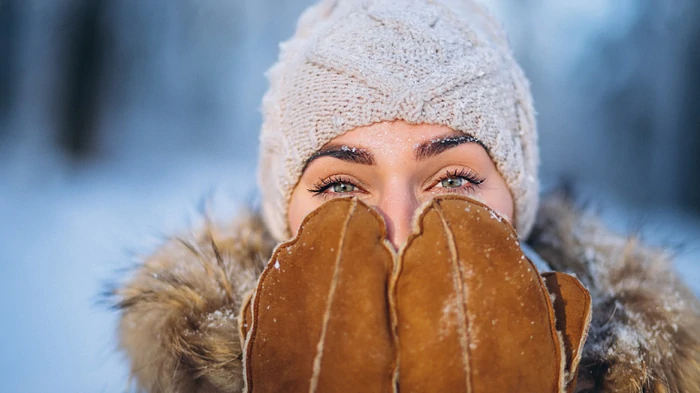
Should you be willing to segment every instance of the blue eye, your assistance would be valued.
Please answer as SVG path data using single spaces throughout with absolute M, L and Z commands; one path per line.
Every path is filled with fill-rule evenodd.
M 334 194 L 347 194 L 361 192 L 362 190 L 359 186 L 355 185 L 354 182 L 343 177 L 339 176 L 332 176 L 328 178 L 322 179 L 312 188 L 307 190 L 315 195 L 322 195 L 331 196 Z
M 354 185 L 347 183 L 336 183 L 332 185 L 332 191 L 335 193 L 346 193 L 355 191 L 356 187 Z
M 437 186 L 442 189 L 454 191 L 471 191 L 473 188 L 478 187 L 485 181 L 485 178 L 479 177 L 477 173 L 467 168 L 462 168 L 452 171 L 447 171 L 439 180 Z
M 447 188 L 458 188 L 463 186 L 466 182 L 465 178 L 459 177 L 450 177 L 443 179 L 441 182 L 442 187 Z

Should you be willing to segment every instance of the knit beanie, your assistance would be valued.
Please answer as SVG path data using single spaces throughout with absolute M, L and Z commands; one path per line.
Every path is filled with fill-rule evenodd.
M 441 125 L 470 135 L 482 143 L 508 186 L 515 203 L 514 224 L 521 238 L 526 237 L 532 228 L 538 204 L 538 152 L 536 127 L 529 83 L 514 58 L 503 29 L 484 8 L 472 0 L 324 0 L 305 11 L 299 19 L 295 36 L 280 45 L 279 59 L 268 72 L 269 88 L 262 102 L 263 123 L 261 133 L 258 181 L 262 196 L 263 219 L 274 237 L 280 241 L 290 238 L 287 214 L 292 192 L 300 178 L 306 160 L 332 139 L 358 127 L 385 121 L 403 120 L 407 123 Z

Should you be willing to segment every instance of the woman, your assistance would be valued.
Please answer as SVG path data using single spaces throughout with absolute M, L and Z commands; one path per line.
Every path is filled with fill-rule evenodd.
M 667 254 L 608 231 L 598 219 L 581 213 L 564 196 L 554 195 L 539 204 L 537 134 L 528 82 L 514 60 L 502 29 L 482 8 L 471 1 L 385 0 L 328 0 L 308 9 L 301 17 L 296 34 L 282 46 L 279 60 L 269 72 L 270 87 L 264 99 L 259 178 L 263 211 L 243 216 L 232 230 L 207 226 L 194 241 L 172 240 L 143 264 L 133 279 L 117 292 L 122 315 L 120 337 L 138 384 L 149 392 L 212 392 L 239 391 L 243 385 L 238 317 L 246 295 L 251 292 L 275 245 L 296 235 L 305 216 L 328 199 L 351 195 L 376 208 L 386 222 L 391 243 L 399 249 L 411 232 L 416 208 L 437 195 L 456 194 L 478 199 L 511 222 L 520 236 L 542 259 L 542 268 L 576 273 L 593 297 L 593 316 L 589 336 L 584 348 L 577 391 L 608 392 L 700 392 L 700 312 L 697 301 L 672 271 Z

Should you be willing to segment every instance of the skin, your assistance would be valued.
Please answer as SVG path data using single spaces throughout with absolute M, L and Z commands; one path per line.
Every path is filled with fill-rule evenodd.
M 467 135 L 439 125 L 412 125 L 402 121 L 376 123 L 369 126 L 359 127 L 333 139 L 309 160 L 298 183 L 293 191 L 288 212 L 288 224 L 295 237 L 303 218 L 330 198 L 356 196 L 377 209 L 386 221 L 390 240 L 397 249 L 413 231 L 412 221 L 417 208 L 423 203 L 438 195 L 454 193 L 478 199 L 512 222 L 514 207 L 513 198 L 505 182 L 484 147 Z

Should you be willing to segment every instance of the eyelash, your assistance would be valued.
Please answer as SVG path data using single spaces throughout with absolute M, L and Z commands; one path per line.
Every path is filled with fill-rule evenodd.
M 478 174 L 471 170 L 463 168 L 450 171 L 449 170 L 442 176 L 436 180 L 435 185 L 439 184 L 444 180 L 451 178 L 464 178 L 468 184 L 458 188 L 452 189 L 448 192 L 461 191 L 466 191 L 470 192 L 479 187 L 486 179 L 478 176 Z M 311 188 L 307 190 L 316 196 L 327 196 L 327 190 L 337 184 L 348 184 L 360 189 L 360 187 L 353 181 L 342 176 L 331 176 L 325 179 L 321 179 Z
M 321 179 L 310 189 L 307 190 L 315 195 L 313 196 L 317 196 L 326 194 L 325 191 L 337 184 L 349 184 L 359 189 L 359 186 L 354 182 L 341 176 L 331 176 L 325 179 Z
M 462 178 L 467 181 L 467 185 L 451 190 L 460 191 L 472 191 L 480 186 L 486 179 L 480 176 L 475 172 L 469 169 L 461 168 L 459 170 L 447 171 L 446 174 L 437 179 L 436 184 L 440 183 L 444 180 L 451 178 Z

